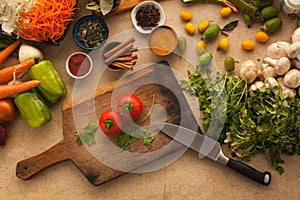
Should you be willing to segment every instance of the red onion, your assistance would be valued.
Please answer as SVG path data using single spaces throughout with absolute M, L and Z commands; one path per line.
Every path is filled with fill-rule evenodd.
M 7 131 L 6 131 L 4 126 L 0 124 L 0 148 L 4 146 L 5 145 L 8 134 Z

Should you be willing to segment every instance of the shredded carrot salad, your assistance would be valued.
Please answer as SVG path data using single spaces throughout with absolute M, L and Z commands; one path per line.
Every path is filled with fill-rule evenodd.
M 52 41 L 50 42 L 56 43 L 64 34 L 65 30 L 69 23 L 73 20 L 72 16 L 74 13 L 76 4 L 76 0 L 36 0 L 34 6 L 27 12 L 21 13 L 20 25 L 19 23 L 18 26 L 19 37 L 27 40 L 39 42 Z

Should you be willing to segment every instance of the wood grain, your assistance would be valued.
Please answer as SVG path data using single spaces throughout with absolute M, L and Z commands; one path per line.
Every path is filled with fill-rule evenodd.
M 107 109 L 113 108 L 112 96 L 116 93 L 116 98 L 133 90 L 135 95 L 139 96 L 144 105 L 142 116 L 146 115 L 152 104 L 152 95 L 155 94 L 155 104 L 160 105 L 163 109 L 153 113 L 153 119 L 158 120 L 165 120 L 171 123 L 180 124 L 184 126 L 189 126 L 189 124 L 197 124 L 192 114 L 179 86 L 178 82 L 168 64 L 164 62 L 155 64 L 134 72 L 126 76 L 117 82 L 113 82 L 98 88 L 94 94 L 88 94 L 81 98 L 66 101 L 63 106 L 63 140 L 49 149 L 33 157 L 21 161 L 17 164 L 16 175 L 21 179 L 26 180 L 47 167 L 66 160 L 71 160 L 92 184 L 96 186 L 111 180 L 124 174 L 128 171 L 134 170 L 163 157 L 166 155 L 184 148 L 181 144 L 174 142 L 169 146 L 171 139 L 162 133 L 157 133 L 153 142 L 150 148 L 145 147 L 142 138 L 129 145 L 124 152 L 146 153 L 164 149 L 155 154 L 145 154 L 141 159 L 129 161 L 124 153 L 119 151 L 116 153 L 105 153 L 104 135 L 100 130 L 95 133 L 96 144 L 91 146 L 85 145 L 80 145 L 76 143 L 76 136 L 72 134 L 76 127 L 74 121 L 74 117 L 78 120 L 86 121 L 91 115 L 91 106 L 94 103 L 96 115 L 98 116 Z M 99 157 L 108 159 L 108 162 L 115 163 L 127 169 L 124 171 L 110 167 L 100 162 Z M 117 136 L 107 137 L 112 143 L 116 142 Z M 165 119 L 161 118 L 162 112 L 166 113 Z M 145 126 L 150 122 L 147 121 L 140 125 Z M 183 118 L 186 124 L 181 124 Z

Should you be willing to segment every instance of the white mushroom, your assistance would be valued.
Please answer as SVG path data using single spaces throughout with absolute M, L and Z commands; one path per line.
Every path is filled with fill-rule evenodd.
M 291 69 L 293 70 L 288 71 L 284 77 L 283 79 L 283 83 L 286 87 L 295 89 L 296 88 L 300 86 L 300 70 L 296 69 Z
M 270 65 L 266 63 L 262 63 L 261 66 L 262 70 L 268 67 Z
M 287 49 L 289 48 L 290 44 L 287 42 L 281 41 L 277 41 L 279 42 L 273 43 L 267 47 L 267 56 L 270 57 L 274 59 L 278 59 L 282 57 L 286 57 L 287 55 Z
M 263 75 L 264 79 L 267 79 L 269 77 L 277 77 L 277 74 L 275 68 L 269 65 L 268 66 L 264 68 L 262 72 L 262 77 Z
M 260 88 L 264 87 L 264 82 L 260 81 L 255 81 L 254 84 L 255 85 L 257 89 L 262 89 Z
M 292 43 L 289 47 L 287 51 L 288 57 L 291 58 L 296 58 L 300 59 L 300 39 L 299 41 Z
M 249 88 L 250 96 L 255 96 L 254 90 L 255 91 L 262 88 L 263 86 L 264 88 L 264 82 L 260 81 L 255 81 L 255 82 L 251 84 Z
M 253 60 L 248 60 L 246 61 L 241 64 L 240 75 L 241 78 L 246 78 L 247 82 L 250 83 L 251 83 L 257 78 L 258 72 L 256 65 Z
M 300 60 L 296 59 L 292 59 L 294 60 L 291 60 L 291 67 L 294 68 L 300 69 Z
M 251 84 L 251 86 L 249 88 L 249 92 L 250 96 L 255 96 L 255 93 L 253 93 L 257 90 L 257 86 L 256 88 L 255 84 Z
M 284 78 L 281 77 L 277 78 L 278 85 L 279 84 L 282 88 L 283 95 L 284 94 L 290 96 L 288 97 L 292 97 L 296 96 L 296 94 L 295 90 L 287 87 L 283 84 L 283 79 Z
M 276 73 L 279 75 L 283 75 L 288 72 L 289 68 L 290 70 L 291 64 L 289 58 L 285 57 L 282 57 L 277 60 L 269 57 L 265 57 L 267 58 L 264 58 L 264 62 L 265 62 L 271 65 L 275 68 Z
M 272 77 L 268 77 L 265 81 L 266 87 L 269 88 L 273 88 L 279 85 L 278 84 L 278 83 L 276 79 Z
M 300 41 L 300 27 L 296 29 L 293 33 L 291 37 L 292 44 L 293 43 L 299 41 Z

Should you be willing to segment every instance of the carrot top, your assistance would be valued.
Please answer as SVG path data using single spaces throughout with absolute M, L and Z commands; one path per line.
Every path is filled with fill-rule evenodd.
M 77 1 L 75 0 L 36 0 L 35 5 L 31 8 L 29 12 L 21 13 L 21 19 L 18 25 L 19 36 L 24 39 L 39 42 L 52 41 L 50 42 L 56 43 L 62 37 L 64 33 L 66 28 L 72 19 L 72 15 L 74 14 L 75 8 Z

